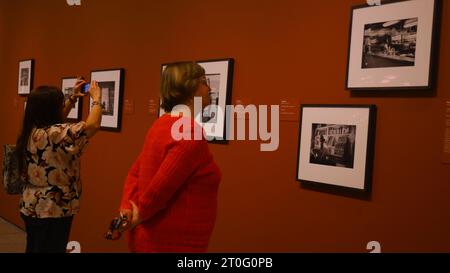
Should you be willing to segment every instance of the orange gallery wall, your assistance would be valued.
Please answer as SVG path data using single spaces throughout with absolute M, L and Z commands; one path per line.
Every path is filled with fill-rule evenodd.
M 122 131 L 118 133 L 101 131 L 91 142 L 82 159 L 83 198 L 81 211 L 75 218 L 70 240 L 81 242 L 82 252 L 128 252 L 125 240 L 110 242 L 102 238 L 111 219 L 116 216 L 124 180 L 130 167 L 140 151 L 146 132 L 157 116 L 149 112 L 149 99 L 158 100 L 160 64 L 182 60 L 200 60 L 232 57 L 236 60 L 232 102 L 239 99 L 256 104 L 279 104 L 282 98 L 301 104 L 377 104 L 378 110 L 372 194 L 364 198 L 305 188 L 295 180 L 299 121 L 282 121 L 280 125 L 280 146 L 276 152 L 260 152 L 259 142 L 232 141 L 227 145 L 210 144 L 210 148 L 223 174 L 219 197 L 218 217 L 210 246 L 210 252 L 367 252 L 366 246 L 369 241 L 380 241 L 383 252 L 450 252 L 450 166 L 441 162 L 445 122 L 444 102 L 449 99 L 450 73 L 450 2 L 444 0 L 437 88 L 431 95 L 416 92 L 353 95 L 344 89 L 346 70 L 350 7 L 366 2 L 362 0 L 327 1 L 275 0 L 200 0 L 142 1 L 108 0 L 82 1 L 82 7 L 70 7 L 62 0 L 31 1 L 21 0 L 10 1 L 0 0 L 0 59 L 0 104 L 1 144 L 15 142 L 23 115 L 24 98 L 17 96 L 18 60 L 35 58 L 35 86 L 46 84 L 61 86 L 61 77 L 82 74 L 89 78 L 91 69 L 125 68 L 125 97 L 135 108 L 123 115 Z M 18 197 L 0 192 L 0 215 L 22 227 L 18 211 Z M 83 108 L 83 119 L 89 113 Z

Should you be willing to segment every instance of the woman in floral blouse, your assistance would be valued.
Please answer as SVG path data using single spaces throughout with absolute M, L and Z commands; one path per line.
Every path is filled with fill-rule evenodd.
M 27 178 L 28 183 L 24 189 L 20 203 L 20 212 L 25 224 L 27 235 L 26 253 L 47 252 L 65 252 L 73 217 L 78 212 L 81 192 L 80 169 L 80 157 L 89 140 L 99 129 L 102 115 L 101 100 L 101 91 L 96 82 L 92 82 L 89 93 L 93 101 L 93 105 L 87 120 L 76 123 L 68 123 L 64 121 L 77 99 L 83 96 L 81 89 L 86 82 L 80 78 L 74 88 L 74 93 L 66 102 L 61 90 L 55 87 L 43 86 L 37 88 L 30 93 L 25 112 L 22 129 L 17 141 L 16 150 L 19 161 L 19 169 Z

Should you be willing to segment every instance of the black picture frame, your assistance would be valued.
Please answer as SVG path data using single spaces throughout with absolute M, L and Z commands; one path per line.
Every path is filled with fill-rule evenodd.
M 19 61 L 18 82 L 18 95 L 22 96 L 26 96 L 30 94 L 31 90 L 33 89 L 34 81 L 34 74 L 35 60 L 33 59 L 25 59 Z
M 351 91 L 374 91 L 431 90 L 435 88 L 437 73 L 438 50 L 441 15 L 441 0 L 431 0 L 427 1 L 417 0 L 385 0 L 381 6 L 358 5 L 351 8 L 348 48 L 347 71 L 345 83 L 345 89 Z
M 232 58 L 224 58 L 220 59 L 214 59 L 200 60 L 194 61 L 205 69 L 205 74 L 210 81 L 212 92 L 210 93 L 218 93 L 217 98 L 213 99 L 217 101 L 217 106 L 223 108 L 222 115 L 217 118 L 216 124 L 209 124 L 203 121 L 203 112 L 201 117 L 196 118 L 197 123 L 202 124 L 209 142 L 217 144 L 224 144 L 228 143 L 227 137 L 228 131 L 227 131 L 230 115 L 227 110 L 227 105 L 231 105 L 234 71 L 234 66 L 235 60 Z M 218 123 L 219 129 L 217 134 L 211 133 L 214 131 L 208 126 L 216 126 Z M 161 65 L 161 74 L 166 66 L 171 63 L 165 63 Z M 165 113 L 160 106 L 158 115 L 161 116 Z M 215 92 L 214 89 L 219 89 Z M 223 82 L 226 84 L 221 84 Z
M 120 132 L 122 127 L 123 103 L 124 94 L 125 74 L 125 69 L 121 68 L 115 68 L 113 69 L 104 69 L 91 71 L 91 81 L 97 81 L 102 91 L 106 93 L 106 88 L 109 95 L 106 97 L 102 93 L 102 105 L 103 109 L 101 126 L 100 129 L 105 131 Z M 92 107 L 92 99 L 89 97 L 89 112 Z M 111 89 L 113 85 L 113 91 Z
M 69 113 L 67 117 L 67 120 L 72 121 L 81 121 L 82 115 L 82 109 L 83 99 L 79 98 L 75 104 L 74 107 Z M 66 89 L 74 87 L 77 80 L 77 77 L 73 76 L 75 77 L 62 77 L 61 82 L 61 89 L 64 95 L 66 101 L 70 95 L 70 91 Z
M 377 105 L 340 105 L 306 104 L 301 106 L 298 144 L 296 180 L 302 184 L 308 186 L 342 190 L 359 193 L 371 193 L 375 140 Z

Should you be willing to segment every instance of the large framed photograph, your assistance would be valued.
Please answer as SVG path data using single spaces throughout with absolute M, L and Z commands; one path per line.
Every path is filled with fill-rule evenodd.
M 195 117 L 196 122 L 202 126 L 209 141 L 216 142 L 225 142 L 227 138 L 226 126 L 229 121 L 229 113 L 226 112 L 226 106 L 231 104 L 231 100 L 234 66 L 234 59 L 230 58 L 226 59 L 198 61 L 196 62 L 204 68 L 207 80 L 211 89 L 209 96 L 210 104 L 203 109 L 200 114 Z M 161 107 L 159 111 L 159 116 L 164 115 L 164 111 Z M 168 64 L 163 64 L 161 70 L 162 72 Z
M 435 80 L 437 53 L 436 47 L 440 13 L 440 0 L 409 0 L 407 1 L 394 1 L 378 6 L 357 6 L 352 8 L 349 41 L 349 46 L 346 88 L 350 90 L 409 90 L 413 89 L 424 90 L 433 88 Z
M 33 87 L 34 71 L 34 60 L 32 59 L 27 59 L 29 60 L 25 60 L 19 61 L 19 66 L 18 87 L 18 94 L 21 95 L 29 95 Z
M 101 129 L 109 131 L 117 131 L 117 132 L 121 130 L 122 111 L 123 97 L 124 69 L 114 69 L 110 70 L 99 70 L 91 72 L 91 81 L 97 81 L 102 93 L 102 100 L 101 102 L 103 110 L 102 115 Z M 92 107 L 92 98 L 90 98 L 90 110 Z
M 77 77 L 64 77 L 62 80 L 62 88 L 61 88 L 64 95 L 65 100 L 69 99 L 72 94 L 74 93 L 74 87 L 76 83 L 77 79 Z M 82 108 L 82 100 L 81 98 L 77 100 L 77 101 L 73 106 L 67 117 L 68 119 L 73 120 L 81 120 Z
M 376 111 L 376 105 L 301 105 L 301 120 L 299 134 L 297 173 L 297 180 L 305 184 L 324 185 L 363 192 L 370 192 L 371 183 L 375 133 Z

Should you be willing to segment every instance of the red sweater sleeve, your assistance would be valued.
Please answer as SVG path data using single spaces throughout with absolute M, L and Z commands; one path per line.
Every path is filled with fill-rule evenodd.
M 183 140 L 181 141 L 176 141 L 169 150 L 155 174 L 151 178 L 150 168 L 145 168 L 147 159 L 144 152 L 141 157 L 141 167 L 139 180 L 143 179 L 147 181 L 144 188 L 139 197 L 139 210 L 140 218 L 144 221 L 149 219 L 159 211 L 165 207 L 167 203 L 184 182 L 192 175 L 206 155 L 207 147 L 205 142 L 190 140 L 192 141 Z
M 131 205 L 129 201 L 131 200 L 136 203 L 137 203 L 137 196 L 138 184 L 140 165 L 140 155 L 129 171 L 129 172 L 126 179 L 123 191 L 122 199 L 120 209 L 132 209 Z

